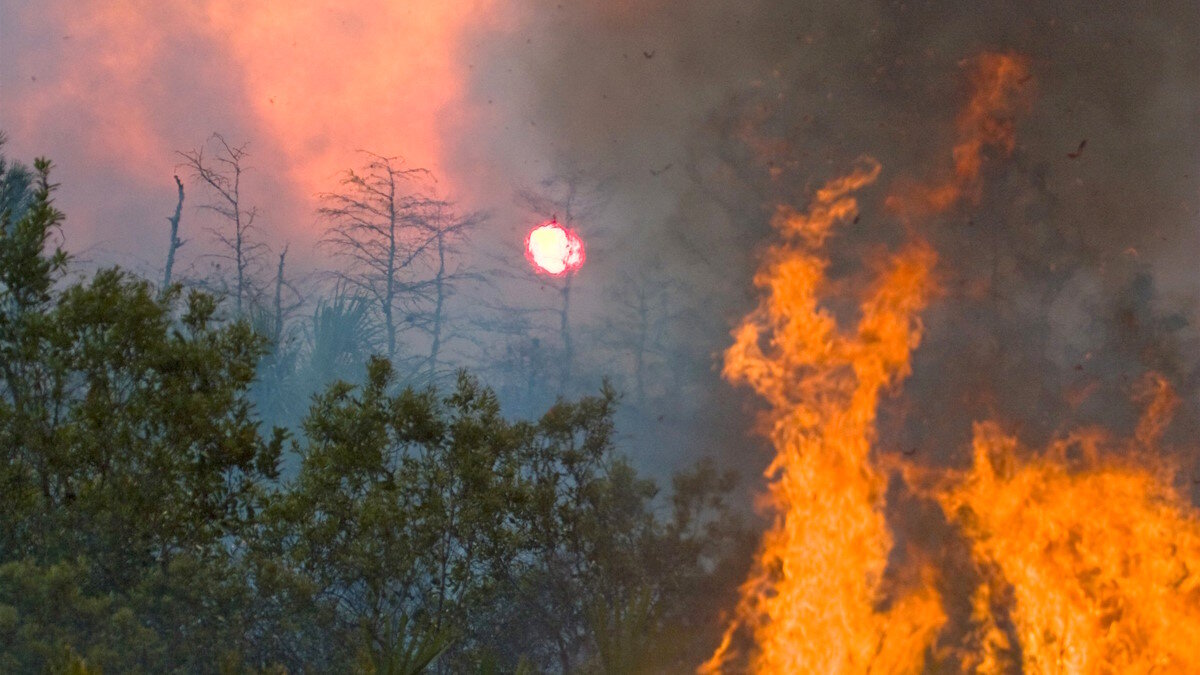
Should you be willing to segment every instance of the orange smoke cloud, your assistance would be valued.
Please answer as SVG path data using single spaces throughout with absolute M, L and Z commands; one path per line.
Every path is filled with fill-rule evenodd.
M 160 116 L 152 88 L 168 85 L 155 75 L 171 47 L 169 21 L 159 25 L 134 2 L 92 3 L 49 3 L 16 11 L 14 22 L 31 34 L 40 31 L 43 37 L 62 36 L 56 41 L 45 40 L 36 59 L 25 53 L 16 96 L 6 102 L 6 123 L 16 142 L 26 141 L 42 150 L 55 135 L 69 136 L 90 162 L 122 164 L 129 171 L 149 178 L 171 163 L 172 146 L 164 139 L 165 118 L 175 113 L 164 105 Z M 183 6 L 175 19 L 183 26 L 198 19 Z
M 443 3 L 402 3 L 374 0 L 349 4 L 301 0 L 285 3 L 247 3 L 224 0 L 144 2 L 131 0 L 69 2 L 54 0 L 14 11 L 15 32 L 29 44 L 16 47 L 22 73 L 16 92 L 6 92 L 5 124 L 14 140 L 41 151 L 122 172 L 143 183 L 167 182 L 178 159 L 173 152 L 198 146 L 215 130 L 235 143 L 250 143 L 250 165 L 263 182 L 282 182 L 289 194 L 270 195 L 272 202 L 303 203 L 315 193 L 336 187 L 336 173 L 357 165 L 356 148 L 403 156 L 412 165 L 438 170 L 445 166 L 440 130 L 454 115 L 465 87 L 467 68 L 458 58 L 463 31 L 474 22 L 487 20 L 490 0 Z
M 312 1 L 255 4 L 221 0 L 210 2 L 206 16 L 213 34 L 222 36 L 235 61 L 241 64 L 250 107 L 296 167 L 296 177 L 311 191 L 328 189 L 331 176 L 353 165 L 352 151 L 359 147 L 404 156 L 411 164 L 437 169 L 443 166 L 439 124 L 463 93 L 464 75 L 455 55 L 460 31 L 487 7 L 486 0 L 441 3 L 375 2 L 334 4 Z

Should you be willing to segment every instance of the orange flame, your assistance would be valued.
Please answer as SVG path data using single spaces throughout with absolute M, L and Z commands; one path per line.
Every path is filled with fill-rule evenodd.
M 1108 673 L 1200 672 L 1200 518 L 1170 487 L 1170 477 L 1127 461 L 1099 459 L 1104 437 L 1097 433 L 1078 433 L 1053 445 L 1043 456 L 1024 456 L 1015 438 L 1004 434 L 994 422 L 975 426 L 975 466 L 961 482 L 945 490 L 938 500 L 971 540 L 973 555 L 986 576 L 983 588 L 1011 585 L 1012 606 L 996 608 L 1009 613 L 1020 648 L 1020 664 L 1025 672 Z M 1004 672 L 1015 664 L 1017 654 L 1002 637 L 992 661 L 983 661 L 976 672 Z M 1081 453 L 1079 461 L 1068 461 L 1072 451 Z
M 901 214 L 912 216 L 929 216 L 946 210 L 962 199 L 977 200 L 981 190 L 980 175 L 986 147 L 994 147 L 1008 155 L 1015 147 L 1014 116 L 1027 104 L 1031 77 L 1028 60 L 1017 54 L 984 53 L 977 61 L 971 79 L 973 94 L 956 122 L 960 139 L 953 149 L 953 175 L 931 185 L 912 185 L 888 198 L 887 207 Z
M 754 282 L 765 291 L 759 305 L 734 332 L 723 373 L 731 382 L 747 384 L 770 403 L 770 435 L 778 454 L 767 473 L 774 518 L 741 596 L 736 616 L 702 674 L 741 668 L 733 660 L 743 657 L 752 672 L 784 673 L 921 672 L 928 656 L 956 658 L 960 670 L 978 673 L 1030 672 L 1097 673 L 1200 672 L 1200 515 L 1173 489 L 1171 474 L 1153 457 L 1179 400 L 1164 377 L 1150 374 L 1137 388 L 1146 410 L 1130 441 L 1115 445 L 1102 431 L 1086 430 L 1068 436 L 1038 455 L 1026 452 L 994 422 L 975 425 L 973 469 L 935 474 L 932 488 L 921 484 L 921 471 L 899 459 L 892 460 L 915 492 L 933 500 L 967 540 L 980 580 L 969 599 L 970 615 L 963 645 L 933 648 L 947 616 L 936 588 L 939 573 L 929 566 L 907 574 L 917 581 L 902 588 L 884 576 L 894 539 L 885 519 L 884 477 L 871 453 L 879 394 L 909 374 L 909 358 L 922 336 L 919 314 L 935 290 L 930 276 L 937 256 L 924 242 L 909 243 L 884 263 L 861 301 L 857 328 L 847 332 L 820 303 L 829 286 L 821 250 L 835 224 L 853 218 L 859 207 L 852 193 L 876 181 L 881 166 L 867 157 L 850 174 L 819 189 L 807 213 L 781 207 L 773 223 L 785 239 L 770 248 Z M 1024 60 L 1010 55 L 984 55 L 973 80 L 977 89 L 960 120 L 953 178 L 889 197 L 888 206 L 906 216 L 935 213 L 965 199 L 978 199 L 980 164 L 988 147 L 1009 153 L 1014 146 L 1011 116 L 1029 78 Z M 744 631 L 754 641 L 751 652 L 741 655 L 734 639 Z
M 869 460 L 878 394 L 909 374 L 909 354 L 920 340 L 919 316 L 933 289 L 929 274 L 936 258 L 930 247 L 915 242 L 894 255 L 883 266 L 861 304 L 861 318 L 855 331 L 845 333 L 831 314 L 819 306 L 827 263 L 818 252 L 834 224 L 852 219 L 859 209 L 852 192 L 875 181 L 881 165 L 867 157 L 850 175 L 830 182 L 820 190 L 807 214 L 781 209 L 773 223 L 787 240 L 771 248 L 754 282 L 766 291 L 758 307 L 734 333 L 734 343 L 726 354 L 724 375 L 733 382 L 748 384 L 772 404 L 770 435 L 779 453 L 767 472 L 773 479 L 769 495 L 778 516 L 766 536 L 752 577 L 743 587 L 738 621 L 726 633 L 722 646 L 700 672 L 718 672 L 728 665 L 734 631 L 743 623 L 753 634 L 757 648 L 751 663 L 757 672 L 864 672 L 872 663 L 917 664 L 944 619 L 938 598 L 930 584 L 895 598 L 889 610 L 878 609 L 892 539 L 883 514 L 884 479 Z

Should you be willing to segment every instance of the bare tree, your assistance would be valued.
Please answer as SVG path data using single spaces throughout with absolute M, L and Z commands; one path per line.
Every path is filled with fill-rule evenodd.
M 186 242 L 178 237 L 179 227 L 184 199 L 184 189 L 183 184 L 178 175 L 174 175 L 174 179 L 176 183 L 178 192 L 178 199 L 174 214 L 168 218 L 171 227 L 170 232 L 170 241 L 165 265 L 163 287 L 164 291 L 170 286 L 172 279 L 172 274 L 177 250 L 183 246 Z
M 274 295 L 272 302 L 256 304 L 249 312 L 251 324 L 256 332 L 270 340 L 269 351 L 259 360 L 257 376 L 253 389 L 256 405 L 264 420 L 277 425 L 294 424 L 307 407 L 308 397 L 313 390 L 305 388 L 304 376 L 300 368 L 300 358 L 303 347 L 299 326 L 292 318 L 304 304 L 304 296 L 287 277 L 286 262 L 289 247 L 285 245 L 279 254 L 273 283 Z
M 285 260 L 291 244 L 285 245 L 279 255 L 277 270 L 274 286 L 273 316 L 271 328 L 272 345 L 280 345 L 285 325 L 290 315 L 303 305 L 303 297 L 293 284 L 286 279 L 285 272 Z M 285 299 L 285 291 L 290 295 L 290 299 Z
M 342 192 L 319 195 L 324 204 L 318 212 L 330 222 L 321 243 L 349 262 L 349 269 L 335 273 L 343 282 L 372 298 L 381 318 L 385 333 L 387 356 L 394 360 L 397 352 L 398 314 L 407 311 L 405 316 L 412 316 L 413 292 L 416 284 L 411 267 L 414 261 L 427 250 L 430 242 L 423 226 L 423 210 L 429 201 L 416 188 L 416 183 L 429 177 L 425 169 L 400 167 L 402 160 L 363 151 L 368 160 L 361 172 L 349 170 L 341 180 Z
M 631 358 L 635 400 L 639 408 L 645 408 L 648 385 L 655 373 L 670 357 L 667 333 L 672 322 L 681 314 L 675 304 L 674 283 L 656 270 L 644 268 L 640 272 L 632 273 L 616 283 L 609 290 L 610 306 L 614 310 L 605 317 L 605 328 L 601 333 L 607 337 L 603 344 L 610 349 L 627 354 Z
M 211 157 L 205 156 L 205 146 L 186 152 L 179 152 L 195 181 L 206 186 L 213 194 L 213 200 L 201 207 L 216 213 L 228 222 L 229 228 L 214 229 L 213 233 L 226 251 L 216 256 L 233 262 L 235 277 L 234 294 L 236 315 L 243 316 L 247 305 L 257 299 L 258 288 L 255 282 L 255 274 L 267 249 L 265 244 L 254 239 L 254 223 L 257 213 L 256 207 L 247 207 L 242 203 L 241 182 L 247 156 L 246 145 L 231 146 L 222 135 L 214 133 L 207 143 L 216 150 Z
M 447 343 L 461 334 L 451 328 L 448 318 L 448 303 L 460 282 L 478 277 L 462 266 L 460 252 L 471 231 L 477 228 L 487 217 L 479 212 L 463 214 L 456 211 L 452 202 L 430 200 L 425 206 L 425 217 L 421 219 L 420 225 L 425 234 L 425 248 L 429 275 L 425 281 L 417 283 L 417 291 L 425 300 L 426 307 L 418 313 L 420 326 L 429 336 L 430 346 L 425 370 L 429 381 L 434 382 L 438 378 L 442 353 Z
M 555 175 L 542 181 L 538 190 L 524 189 L 517 191 L 517 203 L 540 217 L 563 215 L 561 223 L 570 228 L 575 228 L 578 222 L 587 220 L 598 213 L 604 206 L 606 201 L 603 197 L 607 181 L 593 181 L 585 170 L 575 168 Z M 559 392 L 565 393 L 571 381 L 574 358 L 574 348 L 570 320 L 570 302 L 572 273 L 568 272 L 561 277 L 559 288 L 562 304 L 558 311 L 559 333 L 563 348 L 563 356 L 561 363 Z
M 479 339 L 481 370 L 489 376 L 506 402 L 515 406 L 525 414 L 537 414 L 553 401 L 555 390 L 551 381 L 559 374 L 556 368 L 560 354 L 552 345 L 555 332 L 547 328 L 540 316 L 546 313 L 546 308 L 521 308 L 503 304 L 493 304 L 482 298 L 477 302 L 486 312 L 472 318 L 480 334 L 486 335 L 488 339 Z

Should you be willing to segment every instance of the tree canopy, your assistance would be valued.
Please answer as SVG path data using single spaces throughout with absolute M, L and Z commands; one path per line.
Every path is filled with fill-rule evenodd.
M 314 396 L 295 431 L 264 427 L 250 393 L 272 346 L 240 311 L 229 316 L 215 296 L 176 284 L 163 288 L 121 269 L 102 269 L 81 280 L 68 279 L 69 257 L 55 241 L 63 216 L 54 207 L 50 162 L 38 159 L 33 169 L 0 165 L 0 378 L 0 672 L 614 672 L 685 670 L 702 660 L 717 628 L 715 607 L 728 600 L 751 537 L 722 498 L 733 489 L 732 477 L 703 462 L 676 478 L 669 500 L 617 450 L 612 426 L 618 394 L 607 384 L 595 395 L 555 403 L 535 420 L 508 419 L 491 388 L 463 371 L 451 387 L 403 388 L 390 360 L 370 357 L 359 385 L 337 380 Z M 279 469 L 286 460 L 297 468 L 287 476 Z

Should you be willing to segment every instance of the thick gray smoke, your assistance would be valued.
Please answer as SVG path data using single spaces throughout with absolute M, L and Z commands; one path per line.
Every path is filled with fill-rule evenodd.
M 753 274 L 761 248 L 774 236 L 768 224 L 777 204 L 804 208 L 815 189 L 868 153 L 885 167 L 880 182 L 862 193 L 863 215 L 833 241 L 832 275 L 853 276 L 870 257 L 915 235 L 928 239 L 939 254 L 942 294 L 925 313 L 925 337 L 914 358 L 912 375 L 881 410 L 879 446 L 918 464 L 961 467 L 969 463 L 972 423 L 995 418 L 1033 446 L 1080 426 L 1097 425 L 1128 436 L 1141 412 L 1140 384 L 1148 371 L 1164 374 L 1183 400 L 1164 441 L 1170 460 L 1181 466 L 1180 486 L 1200 500 L 1200 461 L 1193 449 L 1200 424 L 1200 267 L 1200 5 L 1184 1 L 1141 5 L 1119 2 L 821 2 L 699 0 L 694 2 L 522 3 L 503 30 L 482 31 L 465 45 L 474 66 L 473 103 L 488 111 L 476 133 L 460 137 L 456 150 L 464 167 L 493 167 L 485 176 L 523 177 L 527 184 L 559 172 L 580 172 L 607 186 L 607 209 L 579 228 L 604 239 L 579 281 L 603 287 L 652 268 L 675 282 L 678 313 L 672 316 L 675 379 L 662 393 L 685 402 L 666 417 L 676 434 L 653 424 L 634 435 L 641 460 L 677 466 L 706 451 L 752 476 L 771 454 L 746 435 L 756 403 L 720 380 L 717 369 L 731 327 L 754 305 Z M 882 206 L 890 187 L 937 178 L 950 171 L 956 117 L 968 98 L 968 73 L 977 54 L 1007 50 L 1029 57 L 1033 76 L 1032 106 L 1017 119 L 1013 154 L 985 157 L 981 198 L 926 222 L 903 223 Z M 941 568 L 949 622 L 942 644 L 960 644 L 978 574 L 965 543 L 941 512 L 893 479 L 887 499 L 899 560 L 914 546 Z M 831 309 L 853 320 L 852 304 Z
M 932 221 L 913 224 L 940 254 L 944 294 L 926 315 L 927 333 L 904 393 L 884 411 L 882 443 L 939 463 L 965 461 L 972 421 L 999 418 L 1032 443 L 1080 424 L 1101 423 L 1122 433 L 1137 416 L 1136 382 L 1148 369 L 1164 373 L 1185 399 L 1170 438 L 1194 437 L 1200 369 L 1196 291 L 1200 212 L 1200 10 L 1194 2 L 1158 3 L 1152 7 L 1116 2 L 705 2 L 519 3 L 502 30 L 484 29 L 464 43 L 472 67 L 474 104 L 487 111 L 475 133 L 455 139 L 463 166 L 490 166 L 489 176 L 522 176 L 527 181 L 575 170 L 607 186 L 607 208 L 582 230 L 604 236 L 591 258 L 588 279 L 599 285 L 652 266 L 676 281 L 680 292 L 676 350 L 684 351 L 691 384 L 672 391 L 691 400 L 688 442 L 677 454 L 718 446 L 729 461 L 751 466 L 740 431 L 746 400 L 735 399 L 713 370 L 730 328 L 752 305 L 755 253 L 772 236 L 767 223 L 776 204 L 804 206 L 813 189 L 867 153 L 885 165 L 860 220 L 837 240 L 834 272 L 853 272 L 864 253 L 904 240 L 906 230 L 880 206 L 890 183 L 925 179 L 948 170 L 956 116 L 966 100 L 968 65 L 982 51 L 1013 51 L 1030 57 L 1036 83 L 1032 107 L 1017 122 L 1017 145 L 1011 157 L 990 156 L 985 164 L 983 198 Z

